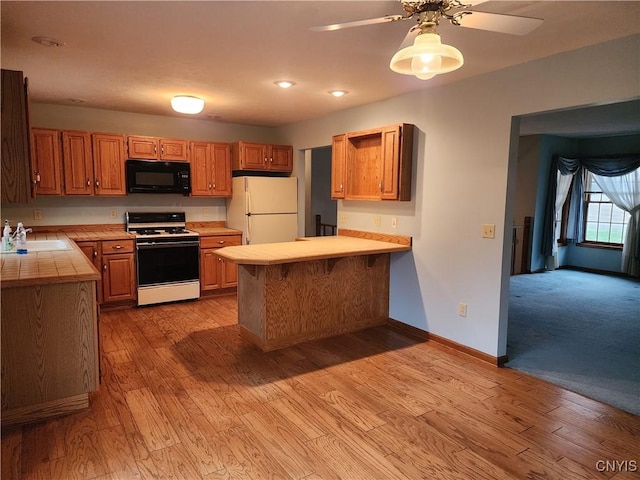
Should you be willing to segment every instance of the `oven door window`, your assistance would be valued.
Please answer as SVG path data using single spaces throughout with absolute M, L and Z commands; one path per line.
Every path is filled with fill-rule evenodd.
M 199 269 L 198 246 L 173 246 L 169 243 L 161 247 L 145 248 L 142 246 L 138 246 L 138 285 L 143 286 L 190 281 L 199 280 Z

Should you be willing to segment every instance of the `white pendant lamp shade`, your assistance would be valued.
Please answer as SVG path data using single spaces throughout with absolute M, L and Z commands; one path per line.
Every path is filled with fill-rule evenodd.
M 414 41 L 413 45 L 404 48 L 395 53 L 391 60 L 390 65 L 391 70 L 401 74 L 412 75 L 424 80 L 432 78 L 436 75 L 453 71 L 461 67 L 464 62 L 461 52 L 454 47 L 441 43 L 440 36 L 436 33 L 424 33 L 417 36 Z
M 199 113 L 203 110 L 204 106 L 204 100 L 198 97 L 181 95 L 182 96 L 176 96 L 171 99 L 171 105 L 173 109 L 177 112 L 187 114 L 195 114 Z

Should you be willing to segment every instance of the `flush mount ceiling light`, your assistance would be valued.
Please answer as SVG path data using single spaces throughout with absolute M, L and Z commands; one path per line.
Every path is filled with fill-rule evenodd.
M 33 37 L 32 40 L 33 41 L 41 45 L 49 47 L 60 47 L 65 45 L 65 43 L 52 38 L 46 37 Z
M 283 81 L 278 81 L 274 82 L 275 84 L 284 89 L 286 89 L 296 85 L 296 83 L 291 81 L 281 80 Z
M 348 91 L 344 90 L 334 90 L 327 92 L 335 97 L 341 97 L 348 93 Z
M 395 72 L 407 75 L 414 75 L 418 78 L 424 80 L 432 78 L 436 75 L 453 71 L 461 67 L 464 62 L 463 57 L 460 51 L 454 47 L 441 43 L 440 35 L 433 31 L 427 31 L 416 36 L 412 45 L 401 49 L 395 53 L 390 62 L 390 68 Z
M 200 98 L 192 96 L 182 95 L 172 97 L 171 101 L 171 105 L 174 110 L 179 113 L 190 114 L 195 114 L 199 113 L 203 110 L 204 106 L 204 100 Z

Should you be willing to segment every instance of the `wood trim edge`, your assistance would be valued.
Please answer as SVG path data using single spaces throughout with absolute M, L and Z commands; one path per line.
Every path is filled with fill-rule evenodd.
M 506 355 L 498 357 L 490 355 L 475 349 L 445 338 L 398 321 L 393 319 L 389 318 L 387 322 L 387 326 L 406 335 L 419 340 L 426 341 L 431 341 L 473 357 L 499 367 L 504 365 L 509 360 Z
M 50 401 L 34 405 L 7 410 L 3 410 L 1 423 L 2 427 L 30 423 L 72 413 L 89 408 L 89 398 L 88 393 L 83 393 L 75 396 Z
M 353 237 L 371 240 L 382 241 L 403 245 L 408 246 L 412 246 L 412 237 L 408 236 L 396 235 L 377 232 L 373 232 L 354 230 L 339 228 L 338 231 L 338 235 L 348 236 Z

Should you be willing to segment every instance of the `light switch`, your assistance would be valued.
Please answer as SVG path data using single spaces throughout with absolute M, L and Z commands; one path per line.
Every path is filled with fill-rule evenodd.
M 482 238 L 488 238 L 492 239 L 495 238 L 495 225 L 493 224 L 483 224 L 482 229 Z

